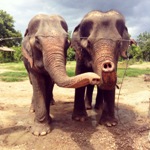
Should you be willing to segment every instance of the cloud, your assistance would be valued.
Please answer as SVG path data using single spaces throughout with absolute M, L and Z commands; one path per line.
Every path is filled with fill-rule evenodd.
M 31 1 L 23 0 L 6 0 L 4 1 L 0 1 L 0 9 L 4 10 L 8 13 L 14 18 L 15 22 L 15 28 L 23 33 L 27 27 L 28 23 L 32 17 L 39 13 L 54 14 L 58 14 L 62 16 L 66 21 L 68 24 L 70 32 L 71 30 L 72 32 L 76 25 L 77 26 L 85 14 L 92 10 L 96 10 L 107 11 L 111 9 L 114 9 L 120 11 L 125 17 L 127 26 L 132 37 L 135 38 L 141 33 L 146 31 L 150 32 L 150 11 L 149 7 L 150 5 L 150 1 L 148 0 L 128 0 L 124 1 L 120 0 L 112 0 L 108 1 L 104 0 L 72 0 L 74 1 L 68 0 L 29 0 Z

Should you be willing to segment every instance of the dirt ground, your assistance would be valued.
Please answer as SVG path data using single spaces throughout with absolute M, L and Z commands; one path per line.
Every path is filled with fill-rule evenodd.
M 61 150 L 128 150 L 150 150 L 150 82 L 145 82 L 143 76 L 136 78 L 125 78 L 122 86 L 121 93 L 118 100 L 119 90 L 116 90 L 116 116 L 119 120 L 119 124 L 115 127 L 106 127 L 98 124 L 99 114 L 92 110 L 87 110 L 89 118 L 86 122 L 74 122 L 71 118 L 73 107 L 74 89 L 68 89 L 62 88 L 55 86 L 54 91 L 54 97 L 56 104 L 51 107 L 51 115 L 53 119 L 52 128 L 51 133 L 45 136 L 38 137 L 33 135 L 29 132 L 29 128 L 33 123 L 34 117 L 34 113 L 30 113 L 29 110 L 32 94 L 32 88 L 28 80 L 23 82 L 10 83 L 4 82 L 0 82 L 0 150 Z M 94 98 L 97 91 L 94 91 Z M 94 99 L 93 104 L 94 106 Z

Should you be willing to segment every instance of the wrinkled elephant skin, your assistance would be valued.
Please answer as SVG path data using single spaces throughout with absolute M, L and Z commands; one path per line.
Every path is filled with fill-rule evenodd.
M 116 11 L 112 10 L 107 12 L 93 11 L 89 12 L 88 14 L 84 16 L 80 23 L 74 30 L 71 42 L 72 47 L 76 50 L 76 63 L 77 61 L 76 70 L 76 75 L 90 71 L 97 73 L 101 78 L 101 84 L 97 88 L 97 92 L 96 103 L 95 108 L 99 109 L 100 107 L 102 110 L 102 114 L 100 120 L 100 124 L 104 124 L 107 126 L 113 126 L 117 124 L 117 120 L 115 117 L 114 109 L 115 101 L 115 88 L 117 80 L 117 65 L 119 57 L 127 58 L 126 54 L 130 41 L 127 27 L 125 25 L 125 20 L 122 14 Z M 88 85 L 87 87 L 83 87 L 75 89 L 75 98 L 74 111 L 72 117 L 73 119 L 81 121 L 85 120 L 87 116 L 86 107 L 90 109 L 92 108 L 92 94 L 94 86 Z M 84 93 L 86 88 L 86 94 Z M 85 104 L 84 102 L 85 99 Z
M 51 128 L 50 123 L 51 125 L 51 119 L 49 115 L 50 111 L 49 106 L 53 98 L 53 94 L 52 94 L 54 82 L 59 86 L 69 88 L 78 88 L 90 84 L 94 85 L 95 84 L 100 84 L 100 78 L 97 74 L 93 73 L 86 73 L 72 77 L 68 77 L 66 73 L 66 67 L 65 69 L 67 49 L 70 45 L 68 38 L 68 29 L 67 25 L 65 21 L 61 16 L 57 15 L 49 15 L 39 14 L 32 18 L 25 33 L 24 38 L 22 44 L 22 48 L 23 60 L 26 68 L 28 72 L 29 78 L 33 88 L 32 104 L 31 111 L 35 111 L 35 123 L 31 128 L 31 132 L 35 135 L 39 136 L 40 135 L 45 135 L 50 132 Z

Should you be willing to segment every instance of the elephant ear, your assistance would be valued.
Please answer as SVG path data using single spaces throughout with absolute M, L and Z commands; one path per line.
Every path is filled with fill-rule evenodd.
M 122 35 L 122 40 L 123 38 L 121 49 L 121 53 L 120 53 L 122 57 L 126 59 L 128 57 L 127 54 L 127 50 L 129 46 L 130 42 L 129 40 L 130 38 L 129 37 L 128 30 L 125 26 L 125 28 Z
M 80 43 L 80 37 L 79 32 L 80 24 L 76 27 L 75 28 L 72 36 L 71 43 L 71 47 L 75 50 L 76 54 L 76 58 L 81 59 L 82 55 L 82 49 Z
M 30 38 L 27 34 L 28 34 L 28 30 L 26 30 L 23 41 L 22 42 L 22 53 L 23 57 L 25 57 L 28 61 L 30 63 L 31 69 L 33 66 L 33 54 L 31 49 Z

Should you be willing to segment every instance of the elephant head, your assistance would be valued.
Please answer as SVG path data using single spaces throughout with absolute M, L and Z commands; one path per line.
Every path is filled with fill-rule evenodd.
M 86 66 L 90 68 L 102 78 L 102 83 L 100 87 L 107 90 L 115 88 L 117 77 L 116 73 L 117 71 L 117 65 L 119 56 L 122 56 L 123 58 L 127 58 L 127 54 L 126 56 L 127 51 L 130 41 L 128 30 L 125 24 L 125 20 L 123 16 L 119 12 L 112 10 L 107 12 L 93 11 L 89 12 L 82 20 L 80 24 L 74 30 L 71 43 L 76 52 L 77 61 L 83 62 L 87 65 Z
M 31 69 L 35 70 L 40 73 L 48 73 L 57 85 L 62 87 L 75 88 L 89 84 L 99 84 L 100 78 L 98 75 L 92 73 L 88 73 L 73 77 L 68 77 L 66 73 L 65 62 L 66 64 L 66 52 L 70 44 L 68 40 L 68 36 L 67 32 L 68 28 L 66 23 L 64 19 L 60 16 L 56 15 L 49 16 L 49 15 L 40 14 L 33 17 L 29 23 L 28 27 L 25 34 L 22 44 L 22 52 L 24 59 L 26 59 Z

